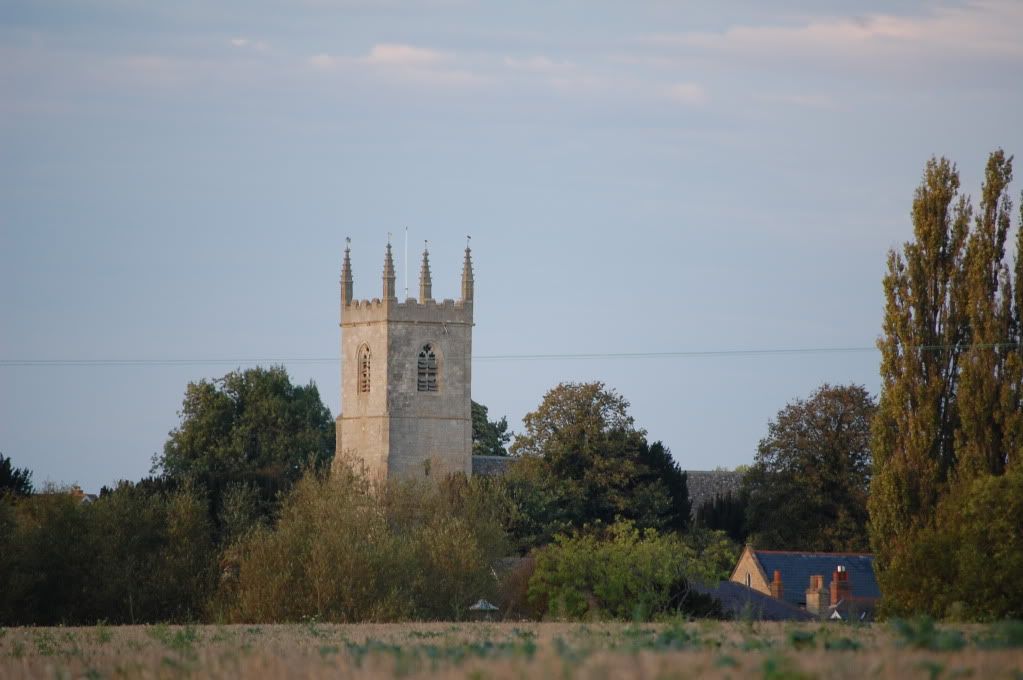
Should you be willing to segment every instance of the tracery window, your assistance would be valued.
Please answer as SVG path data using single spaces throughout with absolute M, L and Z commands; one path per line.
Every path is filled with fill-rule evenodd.
M 358 390 L 361 394 L 370 392 L 371 382 L 371 357 L 369 347 L 364 345 L 359 349 L 358 364 Z
M 426 344 L 421 349 L 418 355 L 417 372 L 417 390 L 420 392 L 434 392 L 438 391 L 437 369 L 437 358 L 431 344 Z

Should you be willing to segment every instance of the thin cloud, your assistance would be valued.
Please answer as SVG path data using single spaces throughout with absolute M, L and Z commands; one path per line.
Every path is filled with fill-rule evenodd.
M 823 110 L 835 110 L 839 108 L 834 98 L 828 95 L 820 94 L 788 94 L 776 93 L 759 96 L 762 101 L 784 104 L 804 108 Z
M 426 67 L 447 61 L 451 58 L 449 54 L 435 50 L 400 44 L 379 44 L 372 47 L 369 53 L 359 60 L 363 63 L 376 66 L 397 67 L 401 68 L 408 67 Z
M 454 53 L 409 45 L 389 43 L 381 43 L 373 46 L 366 54 L 356 57 L 349 57 L 320 53 L 307 58 L 307 64 L 314 69 L 324 71 L 345 70 L 368 72 L 378 79 L 432 86 L 450 87 L 473 86 L 489 82 L 487 78 L 462 65 Z
M 709 101 L 709 97 L 705 89 L 700 84 L 691 82 L 684 82 L 671 85 L 664 89 L 664 93 L 667 98 L 678 103 L 693 106 L 700 106 L 705 104 Z
M 849 56 L 863 58 L 901 56 L 966 55 L 1004 57 L 1023 57 L 1023 42 L 1019 36 L 1019 26 L 1023 25 L 1023 3 L 998 1 L 971 2 L 962 8 L 940 8 L 922 16 L 901 16 L 886 14 L 871 14 L 860 17 L 834 17 L 813 19 L 795 26 L 734 26 L 720 32 L 700 32 L 649 35 L 643 41 L 651 46 L 688 48 L 721 52 L 732 52 L 769 58 L 775 56 Z
M 504 65 L 512 70 L 547 75 L 564 75 L 576 71 L 577 67 L 572 62 L 553 60 L 545 56 L 532 56 L 525 58 L 521 58 L 505 57 L 503 61 Z
M 229 40 L 229 44 L 233 47 L 239 49 L 251 49 L 259 51 L 265 51 L 268 47 L 265 42 L 239 36 L 240 37 L 234 37 Z

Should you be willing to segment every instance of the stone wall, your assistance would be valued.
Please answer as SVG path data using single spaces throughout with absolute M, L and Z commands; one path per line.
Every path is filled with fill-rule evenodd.
M 471 474 L 471 365 L 472 303 L 427 300 L 424 304 L 411 299 L 399 304 L 396 300 L 355 301 L 341 309 L 341 413 L 337 420 L 336 460 L 361 461 L 372 478 L 442 476 L 457 472 Z M 420 392 L 417 388 L 418 353 L 428 343 L 437 355 L 437 392 Z M 370 349 L 370 391 L 359 392 L 359 351 L 364 345 Z

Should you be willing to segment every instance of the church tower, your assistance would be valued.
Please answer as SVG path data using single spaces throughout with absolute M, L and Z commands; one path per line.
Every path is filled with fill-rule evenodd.
M 347 460 L 362 464 L 372 479 L 440 477 L 459 472 L 471 475 L 471 356 L 474 284 L 470 248 L 465 249 L 460 300 L 434 300 L 428 250 L 424 248 L 420 273 L 419 297 L 398 301 L 395 290 L 395 271 L 390 242 L 385 249 L 381 298 L 354 300 L 349 245 L 345 248 L 341 279 L 341 411 L 336 420 L 336 462 Z

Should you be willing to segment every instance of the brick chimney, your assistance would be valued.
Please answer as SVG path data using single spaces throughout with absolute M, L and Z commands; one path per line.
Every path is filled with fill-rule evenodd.
M 824 587 L 823 575 L 811 575 L 809 587 L 806 591 L 806 608 L 808 612 L 818 615 L 827 611 L 830 605 L 829 591 Z
M 851 596 L 852 592 L 851 583 L 848 577 L 848 573 L 844 565 L 838 565 L 832 575 L 831 588 L 831 604 L 838 604 L 841 600 L 846 600 Z
M 777 599 L 783 599 L 783 585 L 780 570 L 775 569 L 773 575 L 773 579 L 770 585 L 770 592 L 771 596 Z

